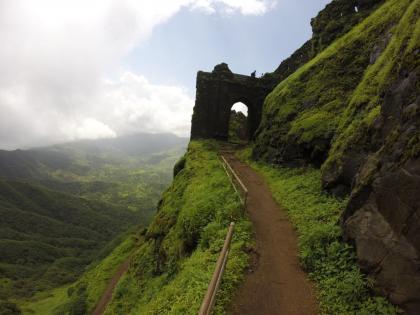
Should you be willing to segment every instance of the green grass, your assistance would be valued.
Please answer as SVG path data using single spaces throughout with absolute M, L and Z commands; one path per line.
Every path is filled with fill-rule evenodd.
M 52 314 L 52 310 L 58 307 L 65 301 L 69 298 L 67 293 L 69 285 L 51 290 L 42 292 L 34 296 L 30 301 L 26 301 L 22 303 L 17 302 L 20 306 L 23 314 L 39 314 L 39 315 L 43 314 L 47 315 L 48 314 Z
M 392 74 L 400 60 L 406 59 L 417 45 L 408 43 L 415 41 L 418 17 L 419 0 L 388 0 L 369 16 L 333 43 L 279 84 L 265 99 L 262 121 L 257 132 L 255 156 L 270 161 L 278 161 L 304 159 L 317 165 L 322 164 L 328 157 L 329 149 L 333 146 L 328 163 L 339 158 L 343 147 L 353 138 L 361 135 L 357 130 L 369 125 L 377 112 L 381 93 L 386 89 L 392 80 Z M 371 65 L 371 55 L 374 50 L 384 45 L 388 36 L 392 37 L 381 57 Z M 363 120 L 367 115 L 371 120 Z
M 393 29 L 393 35 L 385 50 L 374 64 L 368 67 L 361 81 L 353 93 L 346 108 L 341 117 L 336 138 L 332 146 L 328 159 L 323 167 L 325 169 L 335 164 L 339 166 L 342 164 L 341 158 L 346 150 L 360 145 L 368 132 L 375 118 L 379 116 L 383 102 L 382 98 L 389 88 L 391 84 L 397 77 L 400 69 L 404 66 L 409 69 L 414 67 L 420 62 L 413 59 L 415 55 L 414 51 L 420 47 L 420 0 L 411 1 L 410 6 L 395 6 L 394 13 L 401 16 L 400 20 L 395 23 L 396 25 Z
M 130 211 L 110 204 L 78 197 L 50 190 L 38 185 L 14 181 L 0 180 L 0 214 L 2 218 L 0 225 L 0 249 L 1 253 L 0 272 L 0 282 L 8 284 L 0 286 L 0 299 L 29 298 L 36 293 L 49 290 L 76 281 L 90 263 L 108 247 L 108 253 L 113 249 L 109 247 L 110 242 L 138 221 L 138 215 Z
M 91 312 L 103 293 L 109 281 L 113 276 L 120 265 L 129 257 L 138 241 L 137 237 L 130 235 L 124 239 L 109 255 L 96 264 L 91 265 L 79 280 L 73 284 L 59 288 L 39 293 L 29 300 L 16 302 L 21 308 L 24 314 L 50 315 L 59 314 L 78 314 L 72 311 L 76 303 L 80 303 L 84 306 L 80 313 L 82 314 Z
M 241 209 L 241 205 L 218 159 L 216 141 L 192 141 L 186 154 L 184 168 L 179 170 L 171 186 L 164 194 L 157 213 L 145 236 L 145 243 L 136 251 L 130 271 L 118 285 L 114 293 L 112 301 L 105 314 L 197 314 L 214 269 L 216 261 L 224 241 L 229 223 L 234 220 L 236 225 L 227 267 L 217 299 L 215 314 L 224 314 L 226 306 L 229 302 L 235 289 L 243 277 L 243 270 L 247 266 L 248 258 L 245 249 L 251 245 L 251 225 Z
M 93 162 L 86 162 L 82 159 L 78 160 L 76 154 L 70 155 L 75 166 L 81 167 L 86 163 L 86 171 L 80 174 L 70 169 L 60 169 L 53 172 L 49 172 L 50 179 L 41 181 L 42 184 L 54 189 L 81 196 L 90 199 L 97 200 L 118 205 L 141 215 L 141 221 L 147 225 L 150 221 L 154 213 L 156 204 L 159 199 L 161 194 L 167 187 L 172 179 L 172 170 L 173 166 L 181 154 L 181 149 L 173 149 L 157 154 L 145 156 L 133 157 L 122 160 L 106 160 L 101 164 L 97 165 Z
M 106 149 L 98 152 L 93 144 L 80 147 L 76 143 L 48 148 L 24 151 L 0 151 L 0 214 L 1 218 L 0 227 L 0 301 L 18 300 L 18 305 L 44 292 L 48 295 L 54 289 L 74 283 L 80 284 L 79 278 L 85 273 L 88 265 L 95 265 L 110 254 L 113 249 L 122 241 L 121 233 L 127 234 L 127 229 L 140 224 L 146 226 L 155 212 L 158 200 L 172 179 L 172 166 L 181 154 L 180 145 L 174 145 L 172 149 L 157 152 L 149 153 L 130 155 Z M 88 284 L 87 308 L 92 302 L 92 286 L 99 285 L 100 281 L 93 284 L 95 280 L 85 279 Z M 137 146 L 138 139 L 129 148 Z
M 120 265 L 127 259 L 128 259 L 138 241 L 136 237 L 131 235 L 123 241 L 120 245 L 113 250 L 111 254 L 104 259 L 100 261 L 101 262 L 86 273 L 83 276 L 78 282 L 81 283 L 86 283 L 87 287 L 87 307 L 90 311 L 94 307 L 104 291 L 109 281 L 113 276 Z M 77 287 L 80 284 L 76 284 Z
M 342 210 L 346 201 L 338 199 L 323 192 L 321 186 L 321 174 L 319 170 L 312 168 L 279 168 L 263 163 L 250 160 L 251 147 L 239 153 L 240 158 L 246 161 L 256 170 L 262 174 L 268 183 L 275 200 L 287 210 L 288 215 L 298 234 L 298 244 L 300 261 L 303 267 L 318 288 L 319 298 L 322 314 L 345 315 L 396 314 L 397 310 L 383 298 L 371 296 L 372 281 L 362 274 L 356 263 L 355 252 L 353 248 L 341 241 L 341 232 L 338 222 Z

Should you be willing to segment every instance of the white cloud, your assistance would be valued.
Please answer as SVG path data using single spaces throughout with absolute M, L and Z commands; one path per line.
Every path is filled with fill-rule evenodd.
M 173 132 L 179 135 L 188 135 L 189 131 L 193 104 L 193 100 L 188 94 L 186 90 L 180 87 L 151 84 L 145 77 L 126 72 L 116 81 L 108 81 L 103 82 L 102 91 L 98 93 L 95 103 L 100 105 L 101 109 L 97 109 L 97 115 L 102 116 L 104 121 L 110 124 L 118 134 L 132 133 L 138 130 L 150 132 Z
M 116 137 L 116 133 L 107 125 L 95 119 L 91 118 L 86 118 L 79 124 L 66 124 L 61 127 L 63 134 L 67 135 L 69 140 L 88 139 L 108 138 L 112 138 Z
M 239 12 L 244 15 L 261 15 L 265 13 L 270 9 L 271 9 L 276 2 L 275 1 L 247 0 L 196 0 L 198 1 L 193 1 L 192 8 L 202 10 L 207 13 L 215 13 L 219 9 L 223 12 L 228 14 L 232 14 L 236 12 Z
M 139 74 L 127 73 L 120 76 L 116 75 L 125 55 L 136 46 L 140 45 L 150 37 L 154 28 L 169 19 L 183 8 L 204 10 L 208 13 L 231 13 L 260 15 L 268 11 L 274 1 L 264 0 L 62 0 L 0 0 L 0 148 L 11 148 L 52 143 L 71 139 L 105 137 L 139 131 L 170 131 L 186 135 L 188 131 L 193 101 L 184 88 L 152 84 Z

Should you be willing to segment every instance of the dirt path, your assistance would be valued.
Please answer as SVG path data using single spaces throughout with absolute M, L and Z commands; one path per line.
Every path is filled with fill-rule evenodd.
M 253 224 L 256 240 L 256 250 L 250 270 L 238 291 L 231 308 L 231 313 L 235 315 L 310 315 L 317 314 L 318 305 L 314 288 L 299 265 L 297 254 L 297 236 L 284 211 L 275 202 L 269 189 L 263 178 L 246 164 L 238 160 L 232 151 L 223 151 L 223 155 L 230 163 L 249 191 L 247 209 Z
M 95 308 L 91 314 L 92 315 L 99 315 L 103 314 L 105 310 L 107 305 L 110 301 L 111 300 L 113 291 L 116 285 L 120 279 L 128 269 L 130 264 L 131 258 L 130 256 L 128 259 L 121 264 L 114 275 L 108 283 L 108 284 L 101 298 Z

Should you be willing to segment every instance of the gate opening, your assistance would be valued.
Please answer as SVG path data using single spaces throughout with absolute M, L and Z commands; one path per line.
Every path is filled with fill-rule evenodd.
M 250 141 L 250 134 L 248 116 L 248 108 L 243 102 L 238 102 L 233 105 L 231 109 L 229 121 L 229 126 L 228 141 L 234 143 L 244 144 Z

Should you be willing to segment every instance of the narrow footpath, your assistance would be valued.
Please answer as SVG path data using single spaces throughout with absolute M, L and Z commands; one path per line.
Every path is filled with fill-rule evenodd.
M 318 313 L 318 304 L 314 288 L 301 268 L 297 256 L 297 236 L 283 209 L 275 202 L 269 189 L 263 178 L 249 166 L 239 160 L 231 149 L 224 149 L 221 153 L 228 161 L 248 189 L 247 211 L 253 224 L 256 241 L 256 253 L 251 254 L 251 265 L 243 283 L 233 300 L 231 308 L 231 314 L 236 315 L 314 315 Z
M 97 304 L 91 315 L 99 315 L 103 314 L 108 304 L 112 298 L 113 291 L 118 282 L 128 269 L 130 265 L 131 257 L 131 256 L 123 262 L 119 267 L 113 276 L 108 283 L 106 288 L 101 298 Z

